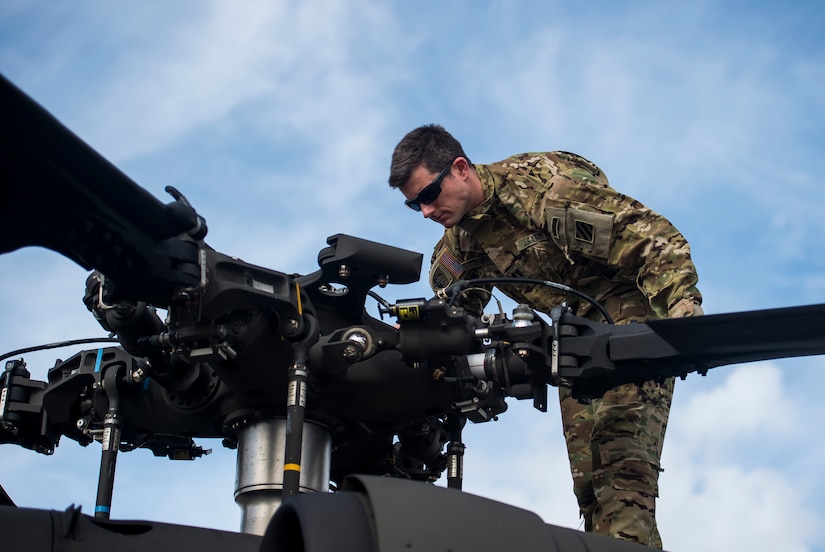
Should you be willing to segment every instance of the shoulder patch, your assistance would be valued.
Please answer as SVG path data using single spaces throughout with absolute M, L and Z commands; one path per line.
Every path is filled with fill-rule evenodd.
M 429 276 L 429 281 L 430 285 L 433 290 L 440 290 L 459 280 L 466 270 L 462 264 L 457 260 L 448 247 L 444 246 L 435 257 L 431 265 Z
M 459 280 L 465 269 L 461 262 L 459 262 L 448 248 L 444 247 L 438 255 L 436 261 L 438 263 L 442 265 L 450 274 L 455 280 Z
M 572 208 L 546 208 L 545 214 L 548 231 L 554 242 L 565 251 L 569 250 L 581 252 L 605 261 L 609 255 L 613 229 L 613 216 L 608 213 L 601 213 Z

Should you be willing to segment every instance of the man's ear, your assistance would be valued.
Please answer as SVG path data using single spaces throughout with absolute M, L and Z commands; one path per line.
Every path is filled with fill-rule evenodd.
M 471 169 L 471 168 L 465 157 L 459 157 L 455 160 L 454 165 L 457 170 L 460 177 L 464 180 L 468 177 Z

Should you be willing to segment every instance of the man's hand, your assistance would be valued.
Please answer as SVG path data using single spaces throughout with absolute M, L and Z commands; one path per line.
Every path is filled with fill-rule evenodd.
M 700 305 L 696 303 L 690 298 L 683 298 L 671 307 L 668 314 L 668 318 L 678 318 L 694 316 L 700 316 L 704 314 L 703 310 Z

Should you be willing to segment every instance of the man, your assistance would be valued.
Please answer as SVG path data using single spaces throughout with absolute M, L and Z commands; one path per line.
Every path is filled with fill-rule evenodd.
M 669 221 L 637 201 L 612 189 L 604 173 L 587 159 L 565 152 L 521 154 L 491 165 L 473 165 L 458 141 L 439 125 L 425 125 L 407 134 L 393 151 L 389 184 L 403 193 L 407 206 L 444 226 L 446 231 L 434 250 L 429 282 L 434 289 L 442 289 L 454 281 L 477 278 L 518 277 L 554 281 L 576 288 L 602 304 L 617 324 L 667 317 L 701 315 L 701 295 L 696 286 L 698 279 L 687 241 Z M 568 389 L 560 388 L 560 404 L 575 493 L 587 531 L 662 548 L 654 514 L 661 452 L 674 383 L 672 378 L 662 383 L 627 384 L 607 392 L 603 398 L 584 405 L 572 398 Z M 601 319 L 593 305 L 542 285 L 498 285 L 508 297 L 546 313 L 566 300 L 578 316 Z M 490 297 L 478 295 L 463 303 L 472 312 L 480 313 Z

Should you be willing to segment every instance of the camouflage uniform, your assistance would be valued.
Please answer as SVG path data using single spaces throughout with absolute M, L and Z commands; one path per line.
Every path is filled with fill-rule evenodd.
M 674 317 L 701 314 L 701 295 L 696 287 L 697 276 L 686 240 L 671 223 L 639 202 L 612 189 L 600 168 L 582 157 L 564 152 L 521 154 L 491 165 L 475 165 L 486 199 L 454 227 L 447 230 L 435 248 L 429 283 L 437 290 L 458 279 L 516 277 L 550 280 L 572 286 L 603 304 L 618 325 L 660 317 Z M 566 389 L 560 389 L 560 405 L 575 491 L 586 530 L 662 548 L 654 516 L 661 451 L 674 385 L 672 378 L 663 384 L 623 385 L 588 405 L 577 403 Z M 599 320 L 601 315 L 589 304 L 544 285 L 497 285 L 511 299 L 545 312 L 566 300 L 577 315 Z M 481 312 L 490 295 L 479 293 L 468 297 L 463 304 L 472 311 Z

